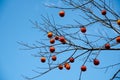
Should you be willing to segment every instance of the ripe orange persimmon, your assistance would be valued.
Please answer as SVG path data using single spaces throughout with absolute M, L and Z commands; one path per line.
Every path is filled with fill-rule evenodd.
M 50 39 L 50 43 L 53 44 L 55 43 L 55 39 Z
M 45 57 L 41 57 L 41 61 L 43 64 L 46 60 L 46 58 Z
M 67 61 L 65 64 L 64 62 L 64 66 L 65 68 L 67 64 L 69 64 Z
M 52 45 L 50 48 L 50 52 L 52 52 L 52 54 L 55 50 L 55 49 Z
M 71 68 L 69 63 L 68 64 L 67 63 L 65 67 L 67 70 L 71 70 L 69 69 Z
M 117 37 L 116 38 L 116 42 L 120 43 L 120 36 L 119 36 Z
M 65 12 L 63 10 L 59 12 L 59 16 L 62 17 L 66 16 L 65 15 Z
M 106 49 L 110 49 L 110 44 L 108 43 L 106 43 L 105 46 Z
M 52 32 L 48 32 L 47 36 L 49 37 L 47 38 L 51 38 L 53 35 L 53 33 Z
M 52 57 L 53 62 L 54 60 L 55 62 L 57 58 L 54 54 Z
M 102 15 L 106 15 L 107 11 L 106 13 L 106 10 L 102 10 L 101 13 Z
M 94 59 L 93 61 L 94 65 L 99 65 L 100 63 L 100 61 L 98 59 Z
M 64 37 L 62 35 L 60 38 L 59 36 L 59 41 L 63 43 L 64 45 L 66 42 L 66 41 Z
M 80 28 L 81 32 L 84 33 L 86 32 L 86 28 L 84 26 Z
M 62 42 L 66 40 L 65 39 L 62 35 L 60 38 L 59 36 L 59 40 Z
M 74 62 L 74 58 L 72 57 L 68 59 L 70 60 L 69 61 L 72 63 Z
M 81 67 L 81 71 L 86 71 L 87 69 L 85 65 L 82 65 Z
M 118 21 L 117 19 L 117 24 L 120 25 L 120 18 Z
M 59 40 L 59 36 L 55 36 L 55 40 Z
M 57 67 L 61 70 L 63 69 L 63 65 L 61 64 Z

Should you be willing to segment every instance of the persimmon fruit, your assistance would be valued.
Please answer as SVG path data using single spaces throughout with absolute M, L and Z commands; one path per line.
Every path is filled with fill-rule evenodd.
M 63 69 L 63 65 L 61 64 L 57 67 L 61 70 Z
M 67 64 L 66 64 L 65 68 L 68 70 L 70 70 L 71 67 L 69 63 Z
M 74 58 L 72 57 L 70 57 L 69 60 L 72 64 L 74 62 Z
M 86 32 L 86 28 L 84 26 L 80 28 L 81 32 L 84 33 Z
M 101 13 L 102 15 L 106 15 L 107 11 L 106 13 L 106 10 L 102 10 Z
M 119 36 L 117 37 L 116 38 L 116 42 L 120 43 L 120 36 Z
M 87 69 L 88 68 L 84 65 L 81 66 L 81 71 L 86 71 Z
M 110 49 L 110 44 L 108 43 L 106 43 L 105 46 L 106 49 Z
M 120 25 L 120 18 L 118 21 L 117 19 L 117 24 Z
M 64 44 L 66 43 L 66 41 L 64 37 L 62 35 L 60 38 L 59 36 L 59 41 Z
M 52 54 L 55 50 L 55 49 L 52 45 L 50 48 L 50 52 L 52 52 Z
M 55 43 L 55 39 L 50 39 L 50 43 L 53 44 Z
M 65 64 L 64 62 L 64 66 L 65 68 L 67 64 L 69 64 L 67 61 Z
M 53 62 L 54 60 L 55 62 L 57 58 L 54 54 L 52 57 Z
M 53 33 L 52 32 L 48 32 L 47 36 L 49 37 L 47 38 L 51 38 L 53 35 Z
M 65 12 L 63 10 L 59 12 L 59 16 L 62 17 L 66 16 L 65 15 Z
M 41 61 L 42 63 L 46 62 L 46 58 L 45 57 L 41 57 Z
M 98 59 L 94 59 L 93 61 L 94 65 L 99 65 L 100 63 L 100 61 Z
M 55 36 L 55 40 L 59 40 L 59 36 Z

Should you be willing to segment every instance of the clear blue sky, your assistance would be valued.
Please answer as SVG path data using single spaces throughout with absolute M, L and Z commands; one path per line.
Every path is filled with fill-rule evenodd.
M 58 9 L 52 9 L 44 7 L 43 4 L 51 2 L 55 3 L 58 5 L 62 5 L 60 1 L 58 0 L 0 0 L 0 80 L 24 80 L 21 76 L 22 74 L 30 76 L 31 76 L 35 75 L 33 74 L 32 69 L 36 69 L 37 66 L 41 66 L 39 63 L 39 58 L 36 58 L 30 55 L 37 52 L 35 51 L 23 51 L 18 49 L 23 47 L 18 44 L 17 45 L 17 41 L 22 41 L 30 43 L 35 41 L 41 39 L 41 33 L 37 30 L 32 28 L 34 25 L 28 20 L 30 19 L 34 21 L 41 21 L 41 14 L 46 15 L 46 14 L 53 15 L 53 16 L 58 19 L 55 21 L 60 21 L 58 23 L 62 22 L 62 23 L 66 24 L 65 21 L 72 21 L 74 20 L 69 20 L 69 17 L 72 16 L 76 19 L 76 15 L 75 17 L 73 15 L 75 14 L 68 14 L 69 13 L 73 13 L 68 11 L 67 10 L 67 14 L 69 15 L 65 17 L 64 21 L 61 20 L 58 15 Z M 78 75 L 79 64 L 76 62 L 77 65 L 73 67 L 77 67 L 75 69 L 71 69 L 71 71 L 61 71 L 57 70 L 57 69 L 47 74 L 40 78 L 34 80 L 55 80 L 59 78 L 61 80 L 71 80 L 78 79 L 79 73 Z M 87 65 L 91 67 L 88 71 L 89 72 L 84 73 L 83 79 L 90 80 L 108 80 L 108 77 L 112 75 L 112 72 L 114 72 L 116 69 L 112 71 L 109 71 L 105 74 L 104 73 L 105 70 L 96 70 L 92 68 L 91 65 Z M 106 52 L 106 54 L 105 53 L 98 58 L 102 60 L 101 61 L 102 65 L 106 65 L 114 62 L 114 63 L 120 60 L 118 56 L 120 56 L 117 51 L 116 56 L 112 57 L 113 56 L 112 52 Z M 115 0 L 116 6 L 115 4 L 116 9 L 120 12 L 120 2 L 119 0 Z M 105 62 L 106 60 L 107 64 L 103 62 Z M 106 75 L 107 73 L 108 75 L 107 77 Z M 109 53 L 111 54 L 107 54 L 107 53 Z M 99 77 L 97 78 L 94 77 Z

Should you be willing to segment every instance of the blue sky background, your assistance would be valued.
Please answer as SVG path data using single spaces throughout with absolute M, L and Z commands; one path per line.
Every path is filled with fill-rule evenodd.
M 53 15 L 56 20 L 56 22 L 66 24 L 68 21 L 71 22 L 74 20 L 69 20 L 69 17 L 73 18 L 77 18 L 77 16 L 72 16 L 75 14 L 71 14 L 74 12 L 67 11 L 65 12 L 69 15 L 66 15 L 63 22 L 63 19 L 60 19 L 58 15 L 59 9 L 53 9 L 43 6 L 43 4 L 51 3 L 51 2 L 56 4 L 58 5 L 62 5 L 60 1 L 56 0 L 13 0 L 0 0 L 0 46 L 0 80 L 25 80 L 21 77 L 22 73 L 24 75 L 32 76 L 36 74 L 33 74 L 32 69 L 36 69 L 37 66 L 41 66 L 41 64 L 39 64 L 39 58 L 36 58 L 30 55 L 37 52 L 38 51 L 26 51 L 20 50 L 18 49 L 23 47 L 18 44 L 17 45 L 17 41 L 23 41 L 29 43 L 31 43 L 37 40 L 40 40 L 42 36 L 41 34 L 42 33 L 37 30 L 32 28 L 34 25 L 28 20 L 30 19 L 34 21 L 41 21 L 41 14 L 46 15 L 46 14 Z M 78 79 L 79 74 L 79 62 L 76 62 L 77 65 L 72 65 L 77 68 L 75 68 L 70 71 L 60 71 L 56 69 L 38 79 L 34 79 L 37 80 L 55 80 L 59 78 L 59 79 L 64 80 L 69 80 Z M 83 79 L 90 80 L 97 80 L 95 79 L 102 80 L 108 80 L 108 79 L 117 68 L 116 68 L 112 71 L 108 71 L 105 75 L 104 73 L 105 70 L 98 70 L 91 68 L 85 73 L 84 74 Z M 101 61 L 102 65 L 106 65 L 112 63 L 118 62 L 120 60 L 118 56 L 120 56 L 118 53 L 119 51 L 114 54 L 112 54 L 112 52 L 108 52 L 106 51 L 103 55 L 99 56 L 99 58 Z M 115 0 L 115 9 L 119 11 L 117 12 L 120 12 L 120 2 L 119 0 Z M 89 66 L 91 67 L 92 66 L 88 64 L 88 66 Z M 93 74 L 91 73 L 92 70 Z M 106 60 L 107 64 L 105 62 Z M 108 76 L 106 76 L 107 73 Z M 106 54 L 109 53 L 111 54 Z M 94 78 L 97 77 L 99 78 Z

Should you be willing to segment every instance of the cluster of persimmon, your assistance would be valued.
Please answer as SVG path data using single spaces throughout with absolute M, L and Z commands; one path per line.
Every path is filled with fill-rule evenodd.
M 53 44 L 55 43 L 55 40 L 59 40 L 61 43 L 65 44 L 66 43 L 66 39 L 62 36 L 57 36 L 53 37 L 53 33 L 52 32 L 48 32 L 48 38 L 50 38 L 50 43 Z
M 50 40 L 50 42 L 49 40 L 50 44 L 54 44 L 57 39 L 59 41 L 63 44 L 67 43 L 66 42 L 66 40 L 64 36 L 60 36 L 56 35 L 54 36 L 52 32 L 48 32 L 47 36 Z M 72 63 L 76 60 L 72 57 L 70 57 L 69 60 L 69 62 L 65 62 L 64 64 L 60 64 L 58 65 L 58 69 L 63 70 L 61 69 L 66 68 L 66 70 L 70 70 L 71 68 L 70 62 L 71 63 Z M 96 66 L 100 64 L 100 61 L 99 60 L 95 58 L 93 61 L 93 64 Z M 83 27 L 80 27 L 80 31 L 83 33 L 87 33 L 85 32 L 87 31 L 85 26 L 81 26 Z M 81 72 L 82 70 L 83 72 L 87 70 L 87 67 L 83 64 L 80 68 Z M 54 46 L 50 46 L 49 51 L 52 53 L 56 52 L 55 51 L 55 47 Z M 62 9 L 59 13 L 60 18 L 61 17 L 64 17 L 65 15 L 65 13 Z M 110 47 L 111 47 L 109 43 L 106 43 L 104 46 L 105 49 L 110 49 Z M 57 59 L 56 55 L 52 55 L 51 58 L 52 61 L 56 61 Z M 101 13 L 101 14 L 105 16 L 107 13 L 107 11 L 106 10 L 102 10 Z M 46 58 L 45 57 L 41 57 L 41 61 L 42 63 L 46 62 Z M 120 43 L 120 36 L 116 37 L 116 42 L 119 43 Z M 120 25 L 120 18 L 118 21 L 117 19 L 117 24 Z
M 69 60 L 70 63 L 66 62 L 63 64 L 59 64 L 58 67 L 61 71 L 65 66 L 66 70 L 70 70 L 71 68 L 70 62 L 71 63 L 75 62 L 74 61 L 74 58 L 72 57 L 70 57 Z
M 53 33 L 52 32 L 48 32 L 47 36 L 50 40 L 49 39 L 50 44 L 54 44 L 56 40 L 60 41 L 63 45 L 64 44 L 66 43 L 66 39 L 62 36 L 53 36 Z M 54 46 L 50 46 L 49 51 L 52 53 L 56 52 L 55 51 L 55 47 Z M 52 61 L 56 61 L 57 59 L 56 55 L 52 55 L 51 58 Z M 46 58 L 45 57 L 41 57 L 41 61 L 43 64 L 46 60 Z
M 98 64 L 99 66 L 100 62 L 98 59 L 94 59 L 93 62 L 93 64 L 97 66 Z M 83 25 L 80 29 L 82 33 L 85 33 L 86 31 L 86 29 Z M 81 71 L 86 71 L 87 69 L 88 68 L 84 65 L 81 66 Z M 106 43 L 104 47 L 106 48 L 104 49 L 110 49 L 110 44 L 108 43 Z M 106 10 L 102 10 L 101 13 L 101 14 L 105 16 L 107 13 L 107 11 Z M 120 36 L 116 37 L 116 42 L 119 43 L 120 43 Z M 117 24 L 120 25 L 120 18 L 118 21 L 117 19 Z
M 55 40 L 57 40 L 61 42 L 63 44 L 67 43 L 66 42 L 66 39 L 62 36 L 53 36 L 53 33 L 52 32 L 48 32 L 48 38 L 50 38 L 50 43 L 53 44 L 55 43 Z M 50 46 L 49 50 L 51 53 L 55 52 L 55 47 L 51 46 Z M 56 55 L 53 55 L 52 58 L 53 61 L 56 61 L 57 58 Z
M 69 63 L 67 62 L 63 64 L 59 64 L 58 67 L 61 71 L 63 68 L 66 68 L 66 70 L 70 70 L 71 67 L 70 64 L 71 63 L 73 63 L 74 62 L 74 58 L 72 57 L 68 59 L 70 60 L 69 61 L 70 63 Z M 93 62 L 93 64 L 97 66 L 98 64 L 99 66 L 100 62 L 98 59 L 94 59 Z M 88 68 L 84 65 L 83 65 L 80 67 L 81 71 L 86 71 L 87 69 Z

